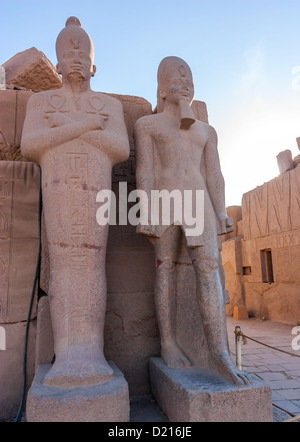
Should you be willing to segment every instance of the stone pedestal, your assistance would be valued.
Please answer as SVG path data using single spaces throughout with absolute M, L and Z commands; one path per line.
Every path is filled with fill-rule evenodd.
M 271 397 L 271 390 L 262 382 L 253 378 L 253 382 L 250 386 L 238 387 L 213 374 L 198 368 L 182 369 L 172 369 L 167 367 L 160 358 L 151 358 L 150 363 L 150 376 L 153 394 L 163 412 L 167 415 L 170 422 L 273 422 L 273 417 Z
M 114 372 L 112 380 L 106 383 L 97 385 L 77 388 L 57 388 L 45 386 L 43 383 L 46 375 L 50 369 L 52 365 L 44 365 L 39 367 L 27 398 L 26 417 L 28 422 L 129 422 L 129 400 L 128 385 L 119 369 L 110 361 L 110 365 Z

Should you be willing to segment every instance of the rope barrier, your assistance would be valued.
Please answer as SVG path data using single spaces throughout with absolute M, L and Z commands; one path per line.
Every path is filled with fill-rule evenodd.
M 247 339 L 264 346 L 282 353 L 295 357 L 300 358 L 300 355 L 296 355 L 296 354 L 279 349 L 254 339 L 247 336 L 239 329 L 240 330 L 235 330 L 235 335 L 238 336 L 242 337 L 244 345 L 248 344 L 247 343 Z
M 235 356 L 238 356 L 238 350 L 239 352 L 239 358 L 237 357 L 237 365 L 241 365 L 241 345 L 239 342 L 239 338 L 241 338 L 243 342 L 244 345 L 247 345 L 247 340 L 250 340 L 266 347 L 274 350 L 291 356 L 300 358 L 300 355 L 296 355 L 296 354 L 279 349 L 249 337 L 245 335 L 242 331 L 240 327 L 236 327 L 234 332 L 236 337 L 236 347 L 237 353 Z M 300 415 L 298 416 L 297 416 L 278 406 L 274 404 L 272 404 L 273 406 L 290 415 L 293 418 L 283 421 L 285 423 L 295 422 L 300 421 Z M 259 375 L 255 373 L 255 375 L 259 378 L 263 380 Z
M 291 419 L 284 421 L 283 422 L 283 423 L 287 423 L 300 421 L 300 415 L 298 416 L 296 416 Z

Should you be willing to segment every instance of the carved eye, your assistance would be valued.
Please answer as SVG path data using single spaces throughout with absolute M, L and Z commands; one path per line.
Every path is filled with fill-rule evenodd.
M 87 54 L 83 52 L 80 53 L 80 58 L 85 61 L 91 62 L 91 60 L 88 54 Z
M 64 58 L 69 58 L 67 59 L 73 58 L 74 54 L 73 52 L 69 51 L 70 52 L 66 52 L 63 54 Z

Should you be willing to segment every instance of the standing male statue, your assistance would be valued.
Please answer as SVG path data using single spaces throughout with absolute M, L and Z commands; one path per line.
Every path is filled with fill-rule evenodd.
M 138 232 L 147 236 L 155 246 L 156 263 L 155 301 L 161 337 L 161 355 L 166 365 L 173 368 L 185 368 L 194 364 L 179 346 L 176 337 L 176 267 L 182 239 L 186 242 L 196 275 L 197 298 L 210 355 L 219 374 L 237 386 L 251 383 L 247 375 L 237 370 L 230 358 L 228 348 L 223 291 L 219 267 L 218 234 L 226 234 L 232 230 L 232 220 L 226 216 L 224 182 L 220 167 L 217 145 L 217 134 L 211 126 L 194 119 L 190 107 L 194 94 L 193 78 L 189 66 L 178 57 L 167 57 L 161 63 L 158 70 L 158 113 L 138 120 L 135 127 L 135 136 L 137 148 L 137 188 L 146 192 L 150 202 L 152 190 L 173 192 L 178 189 L 183 194 L 185 190 L 193 191 L 204 190 L 204 231 L 197 236 L 189 237 L 185 225 L 178 226 L 173 216 L 169 225 L 164 225 L 160 222 L 156 227 L 151 222 L 138 228 Z
M 96 221 L 97 204 L 96 197 L 99 190 L 111 188 L 112 166 L 128 159 L 130 151 L 121 102 L 106 95 L 92 91 L 90 87 L 90 80 L 95 74 L 93 43 L 77 18 L 71 16 L 57 39 L 56 48 L 58 62 L 57 69 L 62 76 L 63 84 L 61 89 L 36 94 L 29 99 L 21 146 L 22 152 L 27 159 L 39 163 L 42 170 L 42 191 L 45 223 L 50 259 L 50 281 L 49 292 L 51 315 L 54 337 L 56 361 L 45 377 L 44 385 L 54 387 L 66 387 L 95 385 L 111 381 L 114 372 L 103 356 L 103 336 L 107 294 L 105 262 L 108 226 L 99 226 Z

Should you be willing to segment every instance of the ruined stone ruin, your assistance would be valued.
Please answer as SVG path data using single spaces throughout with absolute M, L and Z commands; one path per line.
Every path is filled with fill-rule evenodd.
M 56 69 L 43 53 L 34 48 L 18 54 L 2 66 L 0 78 L 0 324 L 5 333 L 5 349 L 0 351 L 0 420 L 14 419 L 20 411 L 20 399 L 27 422 L 77 421 L 82 422 L 129 422 L 131 397 L 152 394 L 170 422 L 224 421 L 272 421 L 271 391 L 265 384 L 238 370 L 230 359 L 226 329 L 225 306 L 229 302 L 221 256 L 223 238 L 233 234 L 234 220 L 226 213 L 223 179 L 218 158 L 216 131 L 209 125 L 205 102 L 193 101 L 193 80 L 189 66 L 178 57 L 167 57 L 158 68 L 158 104 L 156 110 L 143 98 L 91 91 L 90 80 L 95 73 L 93 42 L 76 17 L 70 17 L 57 39 L 56 46 L 58 64 Z M 195 236 L 189 236 L 186 224 L 178 225 L 173 213 L 169 224 L 141 224 L 137 226 L 122 222 L 111 225 L 98 224 L 98 192 L 112 190 L 117 198 L 117 209 L 123 204 L 119 184 L 126 185 L 126 195 L 137 189 L 148 194 L 156 190 L 204 190 L 205 228 Z M 27 357 L 26 389 L 22 386 L 25 349 Z

